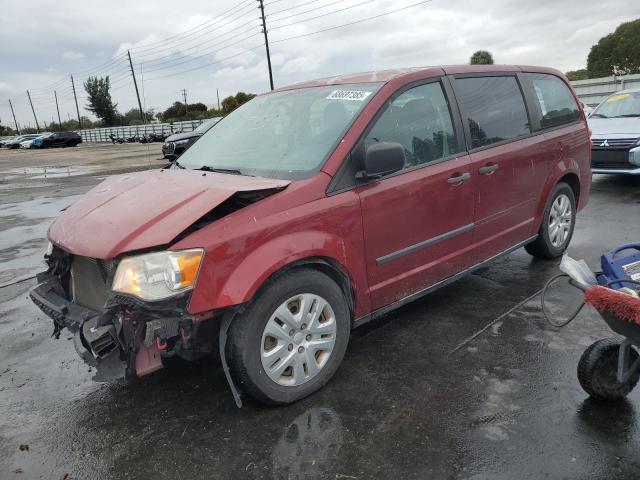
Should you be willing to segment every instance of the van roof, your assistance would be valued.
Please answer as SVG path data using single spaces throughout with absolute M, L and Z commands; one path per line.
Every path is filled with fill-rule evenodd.
M 545 67 L 508 65 L 451 65 L 449 66 L 433 66 L 393 69 L 347 74 L 307 81 L 280 88 L 274 91 L 290 90 L 310 87 L 358 83 L 385 83 L 405 77 L 409 81 L 447 74 L 452 75 L 472 73 L 517 72 L 549 73 L 564 78 L 564 74 L 555 69 Z

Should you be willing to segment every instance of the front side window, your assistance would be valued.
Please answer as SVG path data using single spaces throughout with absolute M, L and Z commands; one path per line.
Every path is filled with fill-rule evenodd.
M 528 73 L 530 74 L 525 74 L 531 81 L 536 99 L 540 108 L 539 117 L 540 124 L 543 129 L 562 125 L 574 122 L 580 118 L 579 108 L 574 98 L 566 84 L 561 80 L 553 75 Z
M 405 168 L 428 163 L 458 152 L 458 147 L 449 106 L 440 82 L 435 82 L 412 88 L 401 94 L 389 103 L 368 134 L 365 139 L 365 145 L 378 141 L 393 142 L 400 143 L 405 149 Z
M 304 88 L 261 95 L 249 101 L 223 119 L 207 132 L 180 157 L 178 166 L 193 169 L 216 169 L 236 172 L 242 174 L 284 179 L 295 179 L 306 178 L 319 169 L 356 117 L 380 87 L 381 83 L 364 83 Z
M 468 120 L 473 148 L 477 148 L 527 135 L 531 132 L 524 100 L 516 78 L 512 76 L 491 76 L 489 77 L 478 77 L 460 78 L 455 80 L 456 94 L 463 106 L 464 111 Z
M 634 92 L 625 92 L 617 93 L 609 97 L 602 103 L 601 103 L 591 115 L 591 117 L 602 118 L 640 117 L 640 91 Z

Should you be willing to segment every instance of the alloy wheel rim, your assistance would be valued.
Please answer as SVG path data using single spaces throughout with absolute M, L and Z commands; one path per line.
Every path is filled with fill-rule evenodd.
M 553 246 L 557 248 L 561 248 L 567 240 L 572 226 L 572 210 L 571 203 L 567 195 L 561 193 L 554 201 L 549 216 L 549 226 L 548 230 L 549 234 L 549 238 Z
M 285 301 L 273 312 L 266 325 L 263 332 L 260 347 L 262 367 L 269 378 L 277 384 L 285 386 L 296 386 L 301 385 L 316 377 L 327 363 L 335 346 L 337 325 L 334 311 L 325 299 L 315 294 L 303 293 L 294 296 Z

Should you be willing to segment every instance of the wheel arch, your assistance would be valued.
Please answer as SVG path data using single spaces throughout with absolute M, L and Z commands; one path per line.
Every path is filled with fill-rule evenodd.
M 316 270 L 324 274 L 333 280 L 341 289 L 344 295 L 348 305 L 351 317 L 352 325 L 355 318 L 355 287 L 346 268 L 333 258 L 322 256 L 308 256 L 310 257 L 301 258 L 285 265 L 275 271 L 258 287 L 253 296 L 254 297 L 258 295 L 273 282 L 283 275 L 292 271 L 306 268 Z
M 539 201 L 536 213 L 536 217 L 535 225 L 540 225 L 543 217 L 544 211 L 555 186 L 561 182 L 567 183 L 573 191 L 576 201 L 576 207 L 578 208 L 580 196 L 581 183 L 579 173 L 580 171 L 577 162 L 566 159 L 557 163 L 548 176 Z
M 557 184 L 561 182 L 567 183 L 571 188 L 574 194 L 576 206 L 580 205 L 579 204 L 580 198 L 580 180 L 578 175 L 574 172 L 570 172 L 562 176 L 556 183 Z

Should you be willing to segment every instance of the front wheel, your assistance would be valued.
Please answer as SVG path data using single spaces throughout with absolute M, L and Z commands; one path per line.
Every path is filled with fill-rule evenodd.
M 555 186 L 550 196 L 544 212 L 542 222 L 536 240 L 525 246 L 526 251 L 534 257 L 542 259 L 552 259 L 561 256 L 569 245 L 574 231 L 576 215 L 576 202 L 574 192 L 568 184 L 561 182 Z
M 309 395 L 324 386 L 334 374 L 342 361 L 347 347 L 350 331 L 350 315 L 348 306 L 341 288 L 330 278 L 322 273 L 311 269 L 298 269 L 284 274 L 273 281 L 255 298 L 248 308 L 234 319 L 231 325 L 227 354 L 239 384 L 256 400 L 269 404 L 283 404 L 293 402 Z

